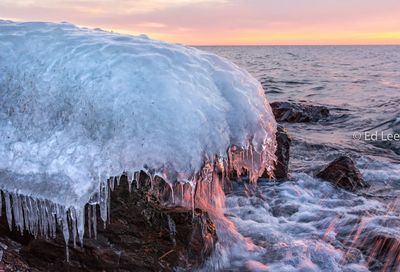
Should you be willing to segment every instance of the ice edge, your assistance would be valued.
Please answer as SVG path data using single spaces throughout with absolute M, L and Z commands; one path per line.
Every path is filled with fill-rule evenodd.
M 26 231 L 35 237 L 56 238 L 58 231 L 62 231 L 66 247 L 66 260 L 69 261 L 69 245 L 71 241 L 75 249 L 78 239 L 82 248 L 86 225 L 89 238 L 97 238 L 97 206 L 99 206 L 101 219 L 105 227 L 110 217 L 110 196 L 115 187 L 119 185 L 120 177 L 126 175 L 130 189 L 135 181 L 137 188 L 140 187 L 139 177 L 141 171 L 150 177 L 151 189 L 156 178 L 160 178 L 171 186 L 171 204 L 193 208 L 197 207 L 195 202 L 196 196 L 196 185 L 202 182 L 211 183 L 215 182 L 215 176 L 220 175 L 223 180 L 228 179 L 229 174 L 234 172 L 241 176 L 246 169 L 250 182 L 255 182 L 266 170 L 272 178 L 275 158 L 274 152 L 276 145 L 275 139 L 268 139 L 262 151 L 258 153 L 250 142 L 247 148 L 232 146 L 227 150 L 227 157 L 223 158 L 216 156 L 212 159 L 205 159 L 203 167 L 188 180 L 182 180 L 178 178 L 176 182 L 168 180 L 162 173 L 153 173 L 147 169 L 142 169 L 133 173 L 125 171 L 119 176 L 110 176 L 107 180 L 100 181 L 98 189 L 82 207 L 74 206 L 66 207 L 46 199 L 21 194 L 4 189 L 0 189 L 0 217 L 3 210 L 3 197 L 6 218 L 10 230 L 14 228 L 22 234 Z M 173 189 L 173 184 L 190 184 L 190 201 L 184 199 L 183 190 L 181 199 Z M 87 205 L 88 219 L 85 218 L 85 209 Z M 207 201 L 212 202 L 212 194 Z

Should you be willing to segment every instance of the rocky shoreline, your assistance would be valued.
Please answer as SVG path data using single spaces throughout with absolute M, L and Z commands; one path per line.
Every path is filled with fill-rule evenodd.
M 218 240 L 216 227 L 206 212 L 199 209 L 192 210 L 180 207 L 167 207 L 161 203 L 160 196 L 153 195 L 145 176 L 139 189 L 134 186 L 129 188 L 127 180 L 123 175 L 119 186 L 115 187 L 111 194 L 110 211 L 111 217 L 105 229 L 98 213 L 96 222 L 97 230 L 97 239 L 88 237 L 89 230 L 86 228 L 83 246 L 69 244 L 69 262 L 66 261 L 66 253 L 64 240 L 60 234 L 54 239 L 35 238 L 26 232 L 22 235 L 16 230 L 9 230 L 4 211 L 0 219 L 0 271 L 165 271 L 187 271 L 199 268 L 212 253 Z M 330 117 L 329 110 L 325 107 L 299 103 L 276 102 L 271 104 L 275 116 L 279 124 L 276 136 L 278 147 L 276 152 L 275 179 L 279 181 L 289 179 L 289 166 L 291 138 L 283 123 L 296 123 L 316 122 Z M 369 187 L 351 157 L 343 155 L 337 158 L 319 171 L 315 176 L 351 192 Z M 386 256 L 398 256 L 391 262 L 396 266 L 396 258 L 400 258 L 400 240 L 380 234 L 375 236 L 359 247 L 362 252 L 374 260 L 370 262 L 372 269 L 382 268 Z M 372 247 L 376 244 L 380 245 L 377 250 Z M 269 178 L 265 173 L 264 178 Z

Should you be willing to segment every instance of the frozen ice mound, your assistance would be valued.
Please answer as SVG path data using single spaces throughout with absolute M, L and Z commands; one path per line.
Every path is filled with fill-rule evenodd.
M 77 27 L 67 23 L 19 23 L 0 20 L 0 188 L 8 198 L 13 195 L 27 196 L 52 203 L 55 215 L 62 209 L 81 210 L 93 194 L 99 191 L 100 184 L 109 177 L 143 170 L 154 175 L 158 175 L 170 183 L 178 181 L 194 183 L 193 176 L 201 170 L 205 160 L 212 160 L 217 157 L 228 160 L 228 147 L 236 146 L 251 153 L 252 161 L 240 165 L 251 171 L 254 178 L 260 175 L 266 167 L 270 171 L 274 158 L 276 124 L 259 82 L 243 70 L 221 57 L 189 47 L 152 40 L 144 36 L 131 36 Z M 20 199 L 20 209 L 30 208 L 33 204 Z

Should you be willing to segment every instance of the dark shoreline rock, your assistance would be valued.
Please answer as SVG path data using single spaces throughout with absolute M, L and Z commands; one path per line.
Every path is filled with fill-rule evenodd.
M 341 156 L 330 163 L 319 172 L 316 176 L 321 179 L 328 181 L 334 184 L 339 187 L 343 188 L 350 191 L 356 191 L 354 190 L 370 187 L 364 180 L 362 175 L 351 158 L 347 156 Z
M 361 244 L 357 245 L 360 249 L 366 256 L 368 266 L 371 271 L 399 271 L 400 267 L 400 239 L 388 234 L 384 233 L 370 233 L 366 238 Z
M 202 265 L 206 259 L 213 251 L 217 239 L 215 226 L 207 214 L 199 209 L 192 210 L 180 207 L 164 207 L 144 187 L 138 190 L 132 187 L 132 192 L 128 192 L 128 184 L 125 178 L 112 192 L 110 207 L 111 217 L 105 229 L 100 218 L 99 209 L 97 209 L 97 239 L 89 238 L 87 226 L 85 233 L 84 244 L 82 248 L 78 244 L 75 249 L 71 240 L 69 246 L 69 262 L 64 261 L 66 257 L 65 245 L 62 233 L 58 233 L 56 239 L 35 238 L 27 233 L 21 236 L 19 232 L 9 230 L 4 214 L 0 219 L 0 248 L 3 252 L 3 257 L 0 263 L 0 267 L 8 271 L 151 271 L 162 271 L 191 270 Z
M 285 130 L 282 126 L 278 125 L 277 130 L 276 136 L 277 144 L 277 149 L 275 153 L 276 157 L 277 157 L 277 161 L 275 164 L 275 168 L 274 172 L 275 178 L 279 180 L 282 179 L 287 179 L 288 177 L 289 167 L 290 151 L 291 139 L 288 134 L 286 128 Z
M 290 152 L 291 139 L 287 132 L 287 130 L 282 126 L 278 124 L 277 129 L 276 135 L 277 147 L 275 154 L 277 159 L 274 166 L 275 167 L 274 172 L 274 178 L 278 180 L 288 179 L 289 166 Z M 261 177 L 264 178 L 269 178 L 267 171 L 265 171 Z
M 327 107 L 308 104 L 303 103 L 281 102 L 274 102 L 270 104 L 274 115 L 277 122 L 301 123 L 302 122 L 316 122 L 322 119 L 329 117 L 330 115 L 329 109 Z

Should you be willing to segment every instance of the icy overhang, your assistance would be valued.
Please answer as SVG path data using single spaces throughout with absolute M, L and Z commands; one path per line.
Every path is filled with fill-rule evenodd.
M 227 149 L 233 145 L 247 151 L 247 161 L 240 165 L 252 171 L 255 178 L 266 168 L 270 168 L 274 159 L 276 124 L 260 83 L 245 71 L 223 58 L 194 48 L 152 40 L 144 36 L 131 36 L 77 27 L 71 24 L 35 23 L 18 23 L 0 20 L 0 190 L 50 201 L 65 208 L 81 208 L 108 177 L 144 170 L 160 176 L 170 183 L 177 181 L 193 182 L 194 174 L 200 171 L 206 159 L 212 160 L 217 157 L 228 161 Z

